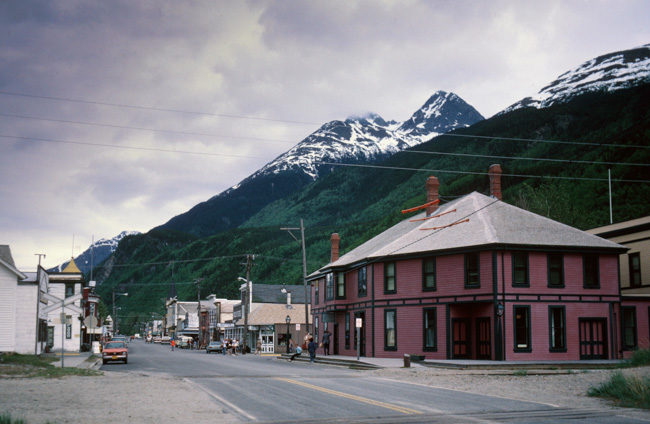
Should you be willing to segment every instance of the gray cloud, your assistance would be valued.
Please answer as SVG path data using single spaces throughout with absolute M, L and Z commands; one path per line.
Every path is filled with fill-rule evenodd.
M 520 2 L 504 0 L 485 2 L 339 0 L 323 2 L 281 1 L 119 1 L 105 2 L 32 0 L 0 3 L 0 177 L 1 182 L 0 244 L 10 244 L 18 265 L 26 271 L 36 267 L 35 253 L 48 253 L 46 265 L 51 267 L 70 257 L 73 233 L 76 245 L 86 247 L 92 238 L 111 237 L 123 230 L 146 231 L 239 182 L 329 120 L 372 111 L 388 119 L 405 120 L 436 90 L 454 91 L 487 117 L 535 92 L 563 72 L 597 55 L 645 44 L 650 39 L 646 21 L 650 7 L 644 0 L 583 2 L 577 1 Z

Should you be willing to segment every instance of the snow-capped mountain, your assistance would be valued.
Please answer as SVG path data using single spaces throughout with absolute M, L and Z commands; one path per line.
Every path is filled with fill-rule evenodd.
M 103 261 L 116 250 L 119 242 L 126 236 L 140 234 L 139 232 L 131 231 L 123 231 L 118 235 L 110 239 L 101 239 L 96 241 L 81 254 L 74 258 L 75 263 L 82 273 L 86 274 L 91 271 L 91 266 L 95 267 Z M 68 261 L 47 271 L 58 272 L 64 269 L 68 265 L 70 261 Z
M 438 135 L 457 128 L 466 127 L 484 119 L 475 109 L 453 93 L 438 91 L 405 122 L 386 121 L 377 114 L 371 114 L 361 117 L 351 117 L 343 121 L 334 121 L 327 123 L 288 151 L 236 185 L 195 206 L 187 212 L 174 217 L 165 224 L 156 228 L 171 229 L 203 237 L 237 227 L 270 203 L 290 195 L 331 170 L 325 163 L 371 163 L 384 159 L 401 150 L 417 145 Z
M 404 122 L 386 121 L 380 116 L 372 113 L 362 117 L 351 117 L 343 121 L 334 121 L 327 123 L 288 151 L 253 174 L 248 178 L 255 178 L 261 175 L 299 169 L 314 179 L 318 178 L 321 162 L 366 162 L 385 158 L 397 152 L 419 144 L 443 133 L 459 128 L 469 126 L 485 118 L 456 94 L 439 91 L 431 96 L 423 106 L 412 115 L 410 119 Z
M 525 98 L 505 109 L 501 114 L 525 107 L 545 108 L 554 104 L 566 102 L 577 96 L 588 92 L 605 90 L 609 92 L 630 87 L 642 83 L 650 82 L 650 44 L 636 48 L 603 55 L 584 63 L 576 68 L 561 75 L 554 81 L 540 90 L 537 95 Z

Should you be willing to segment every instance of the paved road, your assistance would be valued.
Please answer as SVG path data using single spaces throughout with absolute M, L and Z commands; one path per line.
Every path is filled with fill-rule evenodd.
M 309 423 L 319 422 L 338 423 L 415 423 L 419 422 L 442 423 L 475 422 L 550 423 L 564 422 L 573 424 L 638 423 L 642 421 L 614 415 L 612 411 L 587 411 L 556 408 L 549 405 L 440 389 L 414 384 L 370 377 L 367 372 L 300 362 L 289 363 L 270 356 L 243 355 L 227 356 L 203 351 L 175 349 L 172 353 L 170 346 L 146 344 L 142 341 L 134 341 L 129 344 L 129 365 L 109 364 L 102 366 L 102 370 L 109 372 L 130 372 L 171 375 L 189 381 L 208 394 L 227 410 L 243 421 Z

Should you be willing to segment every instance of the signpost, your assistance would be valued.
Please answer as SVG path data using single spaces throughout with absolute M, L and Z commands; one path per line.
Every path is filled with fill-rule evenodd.
M 66 307 L 74 313 L 81 315 L 83 310 L 73 303 L 83 298 L 83 294 L 79 293 L 64 299 L 61 299 L 49 293 L 43 293 L 42 295 L 44 299 L 51 303 L 42 310 L 44 314 L 48 314 L 60 307 L 61 309 L 61 313 L 60 317 L 62 326 L 62 335 L 61 358 L 61 367 L 64 368 L 64 347 L 66 327 L 68 323 L 72 326 L 72 321 L 67 322 L 65 311 Z
M 360 359 L 360 348 L 361 344 L 360 335 L 360 331 L 362 327 L 362 318 L 356 318 L 355 322 L 356 326 L 356 332 L 357 338 L 356 336 L 357 342 L 357 361 L 361 360 Z

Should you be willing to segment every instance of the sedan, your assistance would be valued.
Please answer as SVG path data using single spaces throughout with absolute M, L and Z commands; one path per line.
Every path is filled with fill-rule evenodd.
M 209 343 L 209 344 L 206 348 L 206 353 L 217 352 L 222 352 L 222 343 L 219 341 L 213 341 Z
M 110 361 L 123 361 L 126 365 L 128 362 L 128 349 L 125 342 L 117 341 L 110 341 L 105 344 L 102 354 L 103 365 Z

